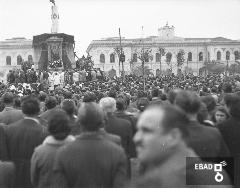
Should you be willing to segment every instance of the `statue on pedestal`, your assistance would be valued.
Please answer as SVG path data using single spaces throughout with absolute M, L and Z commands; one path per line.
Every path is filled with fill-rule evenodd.
M 57 7 L 55 3 L 55 0 L 50 0 L 51 3 L 53 3 L 52 10 L 52 16 L 51 14 L 52 24 L 51 33 L 58 33 L 58 29 L 59 25 L 58 23 L 59 19 L 59 15 Z

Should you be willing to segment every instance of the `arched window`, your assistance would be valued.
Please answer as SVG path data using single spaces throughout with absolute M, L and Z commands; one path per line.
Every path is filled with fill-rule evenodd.
M 217 60 L 221 60 L 221 52 L 219 50 L 217 53 Z
M 32 55 L 28 55 L 28 61 L 29 63 L 33 63 L 33 59 Z
M 192 61 L 192 53 L 190 51 L 188 54 L 188 61 Z
M 203 61 L 203 53 L 201 51 L 199 54 L 199 61 Z
M 238 51 L 236 51 L 234 52 L 235 60 L 236 60 L 240 59 L 239 55 L 240 55 Z
M 156 53 L 156 62 L 160 62 L 160 54 L 158 53 Z
M 106 55 L 102 54 L 100 56 L 100 61 L 101 63 L 105 63 L 105 56 Z
M 22 61 L 23 61 L 21 55 L 18 55 L 17 58 L 17 65 L 21 65 Z
M 228 50 L 226 53 L 226 60 L 230 60 L 230 52 Z
M 111 54 L 110 55 L 110 63 L 115 63 L 115 54 L 113 53 Z
M 133 62 L 137 62 L 137 54 L 135 52 L 133 55 Z
M 11 65 L 11 56 L 7 56 L 6 59 L 6 65 Z
M 172 55 L 169 51 L 166 55 L 166 62 L 169 63 L 170 63 L 172 59 Z

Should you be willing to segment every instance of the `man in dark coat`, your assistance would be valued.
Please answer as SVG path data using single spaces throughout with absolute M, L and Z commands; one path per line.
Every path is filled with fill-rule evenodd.
M 235 160 L 235 180 L 236 180 L 235 184 L 239 186 L 240 186 L 240 98 L 237 96 L 230 96 L 232 97 L 232 101 L 229 105 L 228 104 L 231 116 L 231 117 L 227 120 L 218 125 L 218 127 L 230 151 L 232 157 L 233 156 Z
M 0 187 L 3 188 L 14 188 L 15 171 L 15 167 L 13 163 L 11 162 L 4 162 L 0 161 Z
M 109 188 L 122 187 L 126 180 L 126 157 L 121 147 L 105 138 L 100 134 L 98 133 L 99 127 L 101 127 L 103 123 L 103 112 L 97 104 L 92 102 L 84 103 L 80 108 L 78 114 L 79 124 L 83 130 L 82 134 L 79 135 L 74 142 L 61 148 L 57 154 L 55 164 L 53 169 L 55 174 L 55 187 L 68 188 L 78 187 L 101 188 L 99 187 Z
M 114 112 L 116 109 L 116 100 L 113 98 L 109 97 L 105 97 L 100 100 L 99 104 L 106 114 L 106 119 L 105 130 L 109 133 L 117 135 L 121 137 L 122 145 L 122 146 L 124 149 L 127 156 L 128 162 L 128 176 L 130 177 L 131 175 L 130 156 L 132 145 L 132 140 L 133 136 L 131 124 L 128 120 L 122 119 L 115 116 Z
M 21 119 L 23 119 L 23 114 L 21 110 L 18 110 L 13 107 L 14 96 L 13 95 L 11 92 L 7 92 L 2 96 L 2 100 L 5 106 L 4 110 L 1 112 L 0 113 L 0 123 L 3 123 L 7 125 L 15 122 Z
M 29 96 L 23 100 L 22 105 L 22 110 L 26 117 L 25 118 L 7 126 L 6 130 L 6 134 L 7 146 L 9 156 L 9 160 L 14 162 L 16 169 L 16 179 L 13 185 L 18 188 L 31 188 L 32 186 L 30 180 L 30 161 L 35 147 L 41 144 L 45 137 L 47 133 L 46 129 L 40 124 L 37 118 L 38 114 L 40 110 L 39 103 L 37 99 Z
M 8 155 L 6 141 L 6 136 L 5 132 L 4 127 L 7 127 L 3 124 L 0 124 L 0 160 L 4 160 L 2 161 L 8 160 Z
M 201 102 L 200 103 L 200 98 L 195 94 L 191 92 L 187 91 L 179 91 L 176 96 L 175 100 L 175 104 L 185 111 L 190 121 L 188 128 L 189 133 L 189 137 L 187 138 L 187 142 L 190 147 L 195 151 L 198 156 L 203 157 L 229 157 L 230 155 L 228 148 L 221 135 L 218 129 L 212 127 L 208 127 L 200 124 L 197 120 L 197 114 L 200 108 Z

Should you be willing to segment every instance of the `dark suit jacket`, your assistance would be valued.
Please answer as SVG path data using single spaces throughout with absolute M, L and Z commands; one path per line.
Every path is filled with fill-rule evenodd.
M 116 117 L 127 120 L 131 123 L 132 133 L 132 135 L 136 135 L 135 134 L 137 130 L 136 126 L 137 120 L 137 118 L 130 114 L 129 113 L 117 111 L 118 112 L 115 112 Z M 133 137 L 131 140 L 131 144 L 130 155 L 131 158 L 136 157 L 136 148 L 134 142 L 132 141 Z
M 122 146 L 124 149 L 128 158 L 130 157 L 131 146 L 133 141 L 132 140 L 133 135 L 132 130 L 131 123 L 128 121 L 124 119 L 118 118 L 114 115 L 112 114 L 108 114 L 107 119 L 106 125 L 105 126 L 105 130 L 109 133 L 117 135 L 121 137 L 122 145 Z
M 6 129 L 7 145 L 7 147 L 9 156 L 9 160 L 13 161 L 16 167 L 16 181 L 14 182 L 15 187 L 19 188 L 23 187 L 25 188 L 32 187 L 30 181 L 30 161 L 33 153 L 36 146 L 40 145 L 46 136 L 47 132 L 45 128 L 42 125 L 31 119 L 23 119 L 9 125 Z
M 106 139 L 115 143 L 120 146 L 121 146 L 121 138 L 119 136 L 112 134 L 108 133 L 104 130 L 99 130 L 99 134 L 100 134 Z
M 21 119 L 23 119 L 24 116 L 21 110 L 17 110 L 12 107 L 5 107 L 3 111 L 1 112 L 0 113 L 0 123 L 3 123 L 7 125 L 15 122 Z
M 196 121 L 191 121 L 189 125 L 188 124 L 189 136 L 187 139 L 187 144 L 195 151 L 198 156 L 203 157 L 225 157 L 230 156 L 230 154 L 228 148 L 225 143 L 219 131 L 215 128 L 202 125 Z
M 11 162 L 4 162 L 0 161 L 0 187 L 3 188 L 14 188 L 13 186 L 15 175 L 15 168 L 13 163 Z
M 0 160 L 3 160 L 4 161 L 8 159 L 7 147 L 6 142 L 6 136 L 5 132 L 4 127 L 7 127 L 1 124 L 0 125 Z
M 126 157 L 122 148 L 112 142 L 107 140 L 97 133 L 86 134 L 84 133 L 78 136 L 74 142 L 62 147 L 58 152 L 56 158 L 54 168 L 55 177 L 54 182 L 56 182 L 54 187 L 59 188 L 66 187 L 70 188 L 74 187 L 95 188 L 109 188 L 122 187 L 126 179 Z
M 232 117 L 231 118 L 225 121 L 218 125 L 218 127 L 229 149 L 231 154 L 234 158 L 235 159 L 234 163 L 235 169 L 235 184 L 237 184 L 240 188 L 240 119 Z

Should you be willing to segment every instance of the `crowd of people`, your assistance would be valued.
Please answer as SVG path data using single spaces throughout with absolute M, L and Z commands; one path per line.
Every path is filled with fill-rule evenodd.
M 190 75 L 178 77 L 173 75 L 145 78 L 127 74 L 124 79 L 120 77 L 106 78 L 101 73 L 91 74 L 91 78 L 79 71 L 61 71 L 59 72 L 40 72 L 32 82 L 26 80 L 22 82 L 17 79 L 8 79 L 8 83 L 0 85 L 1 96 L 0 113 L 0 187 L 30 188 L 34 187 L 43 188 L 50 187 L 117 188 L 129 187 L 133 188 L 188 187 L 211 187 L 215 183 L 214 176 L 214 171 L 209 171 L 205 174 L 188 174 L 189 180 L 186 175 L 193 163 L 186 163 L 186 157 L 194 157 L 198 162 L 205 161 L 213 164 L 218 157 L 234 157 L 234 172 L 228 170 L 223 171 L 224 179 L 217 187 L 240 187 L 240 77 L 235 75 L 229 76 L 214 74 L 205 77 Z

